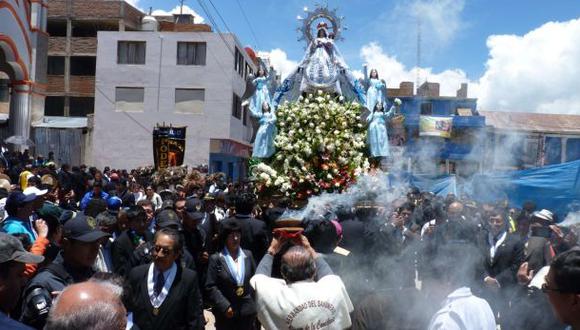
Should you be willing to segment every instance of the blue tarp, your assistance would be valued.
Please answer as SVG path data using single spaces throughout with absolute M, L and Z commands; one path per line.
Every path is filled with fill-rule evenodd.
M 534 201 L 538 209 L 546 208 L 558 214 L 561 218 L 571 211 L 578 211 L 580 207 L 580 160 L 566 163 L 525 170 L 481 175 L 476 175 L 466 184 L 460 190 L 474 199 L 482 202 L 508 199 L 513 207 L 521 207 L 525 201 Z
M 462 185 L 458 184 L 455 176 L 441 176 L 437 177 L 404 173 L 389 176 L 392 186 L 402 181 L 410 186 L 414 186 L 423 191 L 429 191 L 440 196 L 445 196 L 449 193 L 462 196 L 466 195 L 478 202 L 495 202 L 506 199 L 510 201 L 510 206 L 521 208 L 524 202 L 533 201 L 538 209 L 545 208 L 551 210 L 563 219 L 568 212 L 580 211 L 580 160 L 566 163 L 525 170 L 476 175 Z
M 391 185 L 395 185 L 401 181 L 409 186 L 418 188 L 422 191 L 428 191 L 440 196 L 445 196 L 450 193 L 457 194 L 457 182 L 455 176 L 440 176 L 436 177 L 425 175 L 412 175 L 408 173 L 400 173 L 396 176 L 390 174 L 389 177 Z

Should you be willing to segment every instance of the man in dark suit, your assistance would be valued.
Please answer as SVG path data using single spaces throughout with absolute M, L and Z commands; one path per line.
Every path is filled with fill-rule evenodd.
M 256 204 L 256 199 L 254 194 L 245 192 L 237 196 L 235 202 L 236 215 L 234 217 L 224 220 L 225 222 L 238 220 L 240 224 L 242 233 L 241 244 L 242 248 L 251 251 L 256 261 L 259 262 L 267 251 L 270 239 L 266 224 L 262 221 L 256 219 L 252 217 L 252 212 Z
M 502 208 L 495 208 L 489 213 L 489 232 L 485 233 L 482 238 L 483 255 L 485 256 L 484 267 L 482 279 L 483 279 L 484 290 L 482 294 L 490 304 L 497 317 L 499 311 L 502 327 L 507 326 L 509 313 L 508 307 L 509 301 L 513 295 L 517 287 L 517 272 L 524 259 L 524 254 L 523 245 L 520 239 L 516 235 L 508 233 L 508 225 L 505 213 Z
M 133 322 L 141 329 L 203 329 L 205 325 L 202 307 L 202 300 L 196 273 L 189 269 L 183 268 L 178 261 L 181 256 L 181 252 L 183 248 L 183 240 L 180 234 L 175 229 L 163 228 L 155 233 L 153 256 L 153 263 L 136 267 L 130 272 L 128 277 L 129 293 L 125 302 L 128 310 L 133 313 Z
M 197 211 L 193 199 L 189 199 L 186 203 L 185 209 L 183 213 L 183 231 L 185 243 L 185 248 L 192 256 L 197 270 L 199 282 L 199 287 L 202 288 L 205 281 L 205 275 L 207 271 L 207 267 L 209 258 L 209 252 L 208 248 L 211 238 L 205 228 L 201 226 L 201 224 L 204 218 L 204 213 Z
M 147 216 L 142 206 L 133 206 L 128 209 L 126 213 L 128 220 L 129 229 L 122 232 L 112 244 L 111 250 L 111 254 L 114 272 L 119 275 L 126 276 L 132 268 L 138 265 L 140 260 L 144 254 L 151 252 L 146 249 L 147 245 L 144 243 L 151 241 L 152 235 L 147 229 Z

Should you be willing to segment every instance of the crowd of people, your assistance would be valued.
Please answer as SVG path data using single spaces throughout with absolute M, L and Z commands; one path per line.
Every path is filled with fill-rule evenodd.
M 559 226 L 553 211 L 537 208 L 531 201 L 519 209 L 511 209 L 505 201 L 487 204 L 464 200 L 451 195 L 442 197 L 410 188 L 407 194 L 384 205 L 372 200 L 361 200 L 348 207 L 329 203 L 305 215 L 296 229 L 281 225 L 293 203 L 285 198 L 258 200 L 250 182 L 228 183 L 223 176 L 206 176 L 207 180 L 186 181 L 181 184 L 159 185 L 137 172 L 105 168 L 56 166 L 54 160 L 13 153 L 8 159 L 10 165 L 0 169 L 0 329 L 204 329 L 210 311 L 219 329 L 498 329 L 580 329 L 580 254 L 576 228 Z

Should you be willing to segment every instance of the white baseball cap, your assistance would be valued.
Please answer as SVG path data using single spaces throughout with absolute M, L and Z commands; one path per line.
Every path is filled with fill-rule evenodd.
M 37 196 L 41 196 L 47 193 L 49 189 L 45 189 L 41 190 L 36 187 L 32 186 L 33 187 L 28 187 L 22 192 L 26 195 L 29 195 L 34 194 Z

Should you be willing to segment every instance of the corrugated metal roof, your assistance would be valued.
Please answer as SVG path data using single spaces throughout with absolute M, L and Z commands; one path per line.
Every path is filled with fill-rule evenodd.
M 88 123 L 87 117 L 71 117 L 49 116 L 45 116 L 43 122 L 33 125 L 35 127 L 58 128 L 86 128 Z
M 568 134 L 580 134 L 580 115 L 547 114 L 537 113 L 513 112 L 483 111 L 479 111 L 480 115 L 485 116 L 487 125 L 500 129 L 533 132 Z

